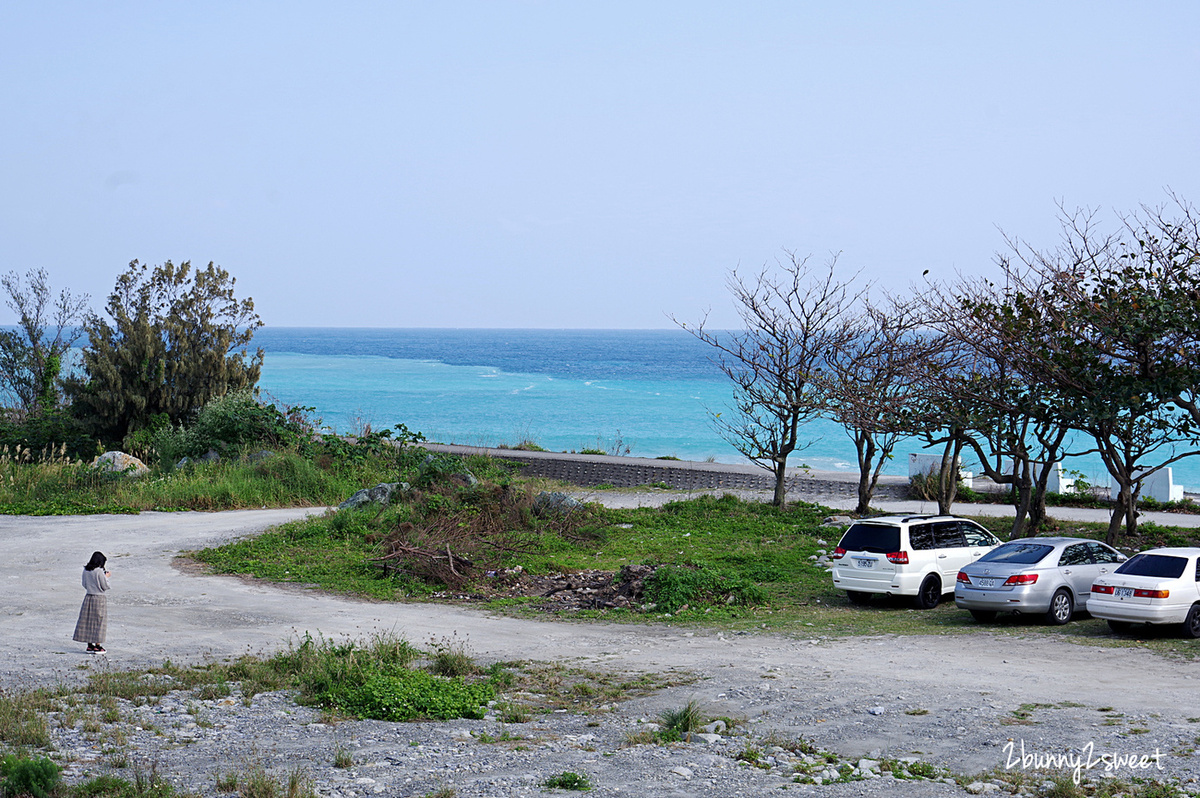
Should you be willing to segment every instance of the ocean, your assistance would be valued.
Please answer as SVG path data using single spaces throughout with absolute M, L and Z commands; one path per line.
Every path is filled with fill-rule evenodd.
M 314 415 L 336 433 L 358 432 L 367 425 L 376 430 L 402 423 L 433 441 L 480 446 L 512 446 L 527 440 L 553 452 L 595 449 L 644 457 L 675 456 L 683 459 L 738 463 L 746 460 L 715 431 L 710 414 L 727 412 L 732 398 L 731 384 L 712 361 L 713 350 L 683 330 L 578 330 L 313 328 L 263 327 L 253 341 L 266 352 L 259 387 L 274 402 L 315 408 Z M 856 471 L 854 445 L 840 426 L 820 419 L 802 430 L 812 445 L 792 456 L 791 464 L 831 471 Z M 1103 466 L 1094 455 L 1068 459 L 1063 466 L 1083 473 L 1092 484 L 1108 484 Z M 1192 491 L 1200 485 L 1200 456 L 1175 464 L 1174 479 Z M 909 452 L 923 452 L 919 440 L 903 441 L 884 472 L 906 476 Z

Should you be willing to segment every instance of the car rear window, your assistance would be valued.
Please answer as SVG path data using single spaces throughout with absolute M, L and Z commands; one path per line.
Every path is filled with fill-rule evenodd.
M 854 524 L 846 532 L 838 545 L 848 551 L 863 551 L 877 553 L 888 553 L 900 551 L 900 531 L 899 527 L 874 524 Z
M 1188 563 L 1188 559 L 1183 557 L 1142 553 L 1134 556 L 1117 568 L 1115 573 L 1131 575 L 1167 578 L 1177 578 L 1181 576 Z
M 1039 562 L 1053 550 L 1052 546 L 1041 544 L 1017 543 L 1008 543 L 1000 546 L 990 551 L 979 558 L 978 562 L 998 562 L 1018 564 L 1034 564 Z

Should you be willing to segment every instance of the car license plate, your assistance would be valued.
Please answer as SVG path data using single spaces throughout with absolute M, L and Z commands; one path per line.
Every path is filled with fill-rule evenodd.
M 871 569 L 875 567 L 876 560 L 867 558 L 855 558 L 856 567 L 867 569 Z
M 1132 597 L 1135 589 L 1127 587 L 1116 587 L 1114 590 L 1114 597 L 1119 598 L 1125 598 Z
M 972 581 L 976 586 L 984 588 L 994 588 L 996 583 L 996 578 L 978 578 Z

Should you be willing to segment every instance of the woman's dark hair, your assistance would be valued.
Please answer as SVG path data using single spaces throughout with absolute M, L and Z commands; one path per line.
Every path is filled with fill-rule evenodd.
M 106 557 L 100 551 L 95 551 L 88 562 L 85 566 L 85 570 L 91 571 L 98 567 L 103 568 L 106 563 Z

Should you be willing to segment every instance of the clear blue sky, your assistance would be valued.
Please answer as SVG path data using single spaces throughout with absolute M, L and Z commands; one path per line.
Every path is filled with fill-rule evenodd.
M 1200 204 L 1200 2 L 1174 2 L 509 2 L 310 2 L 10 2 L 0 8 L 0 272 L 45 267 L 54 285 L 89 293 L 98 309 L 129 260 L 216 262 L 232 272 L 267 324 L 276 326 L 667 327 L 669 312 L 690 320 L 710 305 L 716 326 L 735 325 L 723 281 L 731 267 L 757 268 L 788 248 L 820 258 L 839 249 L 845 265 L 896 289 L 906 287 L 926 269 L 940 277 L 989 269 L 1005 230 L 1036 243 L 1054 244 L 1056 203 L 1121 210 L 1164 201 L 1167 186 Z

